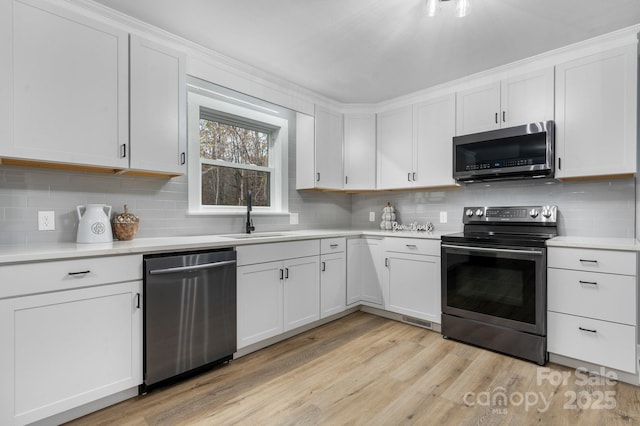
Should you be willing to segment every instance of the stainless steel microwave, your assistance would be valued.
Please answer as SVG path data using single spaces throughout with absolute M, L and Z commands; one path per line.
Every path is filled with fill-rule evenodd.
M 459 182 L 469 183 L 479 181 L 516 179 L 549 178 L 554 176 L 554 121 L 545 121 L 479 133 L 457 136 L 453 138 L 453 178 Z

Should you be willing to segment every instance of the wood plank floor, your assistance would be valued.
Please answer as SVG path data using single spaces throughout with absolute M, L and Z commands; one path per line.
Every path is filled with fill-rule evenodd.
M 542 369 L 534 364 L 444 339 L 437 333 L 357 311 L 348 316 L 239 359 L 186 381 L 123 402 L 70 423 L 76 425 L 394 425 L 406 424 L 427 425 L 619 425 L 640 424 L 640 388 L 623 383 L 605 384 L 599 377 L 582 375 L 569 368 L 551 364 Z M 564 373 L 566 381 L 559 380 Z

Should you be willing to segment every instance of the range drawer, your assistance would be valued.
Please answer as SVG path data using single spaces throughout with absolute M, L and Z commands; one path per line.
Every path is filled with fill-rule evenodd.
M 384 239 L 383 247 L 385 251 L 404 253 L 427 255 L 436 256 L 440 257 L 440 240 L 435 240 L 414 238 L 388 237 Z
M 28 263 L 0 266 L 0 298 L 55 291 L 142 279 L 143 272 L 142 261 L 142 255 L 125 255 L 122 256 L 97 257 L 67 260 Z
M 609 273 L 629 275 L 636 275 L 636 252 L 604 250 L 550 247 L 548 250 L 547 263 L 548 267 Z
M 607 274 L 559 269 L 548 269 L 548 309 L 552 311 L 571 314 L 627 324 L 636 326 L 636 280 L 635 276 Z
M 548 351 L 557 354 L 632 373 L 636 372 L 636 327 L 614 323 L 553 312 L 548 312 Z
M 331 253 L 344 252 L 346 249 L 346 238 L 327 238 L 321 240 L 321 254 L 327 254 Z

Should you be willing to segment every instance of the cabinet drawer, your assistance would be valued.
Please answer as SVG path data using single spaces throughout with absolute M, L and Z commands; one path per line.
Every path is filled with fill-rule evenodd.
M 569 269 L 630 275 L 636 275 L 636 253 L 623 251 L 568 248 L 549 247 L 548 252 L 548 267 Z
M 68 260 L 28 263 L 0 266 L 0 298 L 13 297 L 23 295 L 85 287 L 111 283 L 122 282 L 142 279 L 143 272 L 142 261 L 142 255 L 128 255 L 122 256 L 97 257 Z
M 636 278 L 632 276 L 608 274 L 558 269 L 548 269 L 548 309 L 557 312 L 571 314 L 636 326 Z
M 434 240 L 414 238 L 400 238 L 390 237 L 384 239 L 384 244 L 383 246 L 385 251 L 436 256 L 440 256 L 440 240 Z
M 329 238 L 320 240 L 321 242 L 321 254 L 327 254 L 337 252 L 344 252 L 346 248 L 346 238 Z
M 320 254 L 320 245 L 318 239 L 310 240 L 283 242 L 240 246 L 236 248 L 237 254 L 237 266 L 277 261 L 288 259 L 306 257 Z
M 636 373 L 636 327 L 552 312 L 548 312 L 548 351 L 557 354 L 632 373 Z

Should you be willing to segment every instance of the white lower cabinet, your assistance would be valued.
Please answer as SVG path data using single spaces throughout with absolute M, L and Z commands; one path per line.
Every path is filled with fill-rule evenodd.
M 318 240 L 303 241 L 243 246 L 237 248 L 238 256 L 237 281 L 237 345 L 239 349 L 320 319 L 320 270 L 319 262 L 320 246 Z
M 346 241 L 343 237 L 333 239 L 325 239 L 321 241 L 320 273 L 320 293 L 321 297 L 320 304 L 320 316 L 323 318 L 342 312 L 346 309 L 346 255 L 345 251 L 346 247 Z
M 142 256 L 126 256 L 122 263 L 116 256 L 108 261 L 116 276 L 130 265 L 139 265 L 139 271 L 131 270 L 132 281 L 83 287 L 84 283 L 90 283 L 105 264 L 104 259 L 97 259 L 97 269 L 69 270 L 59 277 L 55 265 L 59 263 L 72 267 L 84 265 L 88 261 L 54 262 L 6 266 L 0 268 L 0 281 L 4 283 L 18 272 L 20 277 L 40 275 L 40 293 L 8 298 L 0 300 L 0 338 L 3 343 L 0 354 L 0 425 L 23 425 L 44 419 L 137 386 L 142 383 L 142 280 Z M 54 289 L 62 283 L 69 289 L 45 293 L 48 283 Z
M 637 305 L 636 252 L 571 248 L 550 247 L 548 251 L 548 352 L 555 354 L 635 374 L 637 370 Z
M 440 261 L 439 252 L 441 243 L 437 240 L 426 240 L 399 238 L 386 238 L 384 243 L 385 249 L 384 255 L 385 267 L 383 286 L 388 295 L 385 299 L 385 309 L 394 312 L 437 323 L 441 323 L 441 304 Z
M 320 291 L 319 260 L 318 255 L 304 258 L 288 260 L 283 263 L 284 271 L 284 301 L 283 305 L 284 313 L 284 331 L 288 331 L 320 319 Z
M 383 305 L 382 279 L 382 239 L 374 238 L 355 238 L 347 240 L 347 296 L 346 301 L 347 305 L 351 305 L 362 302 L 380 307 Z

